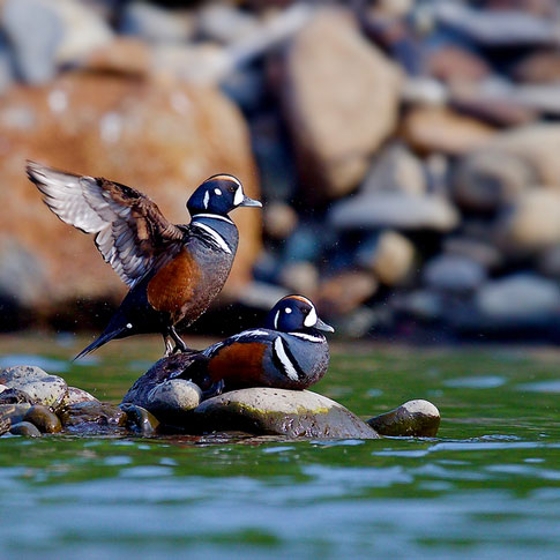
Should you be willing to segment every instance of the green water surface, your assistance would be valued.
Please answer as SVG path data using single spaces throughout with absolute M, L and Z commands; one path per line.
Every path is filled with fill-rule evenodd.
M 479 347 L 441 350 L 364 345 L 334 346 L 330 372 L 314 390 L 335 399 L 366 419 L 416 397 L 432 401 L 440 410 L 443 419 L 437 439 L 386 438 L 376 441 L 279 441 L 266 438 L 257 443 L 179 438 L 156 439 L 47 436 L 37 440 L 7 435 L 0 439 L 0 558 L 322 558 L 463 558 L 467 559 L 560 558 L 560 431 L 559 427 L 560 351 L 549 349 Z M 0 338 L 0 366 L 33 362 L 106 400 L 117 402 L 133 381 L 159 356 L 160 341 L 145 340 L 115 343 L 83 363 L 72 364 L 69 359 L 82 345 L 74 339 Z

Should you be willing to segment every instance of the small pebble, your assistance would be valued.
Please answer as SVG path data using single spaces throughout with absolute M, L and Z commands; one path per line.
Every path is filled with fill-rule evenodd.
M 10 429 L 10 433 L 13 435 L 19 435 L 31 437 L 41 437 L 41 432 L 35 425 L 27 421 L 23 421 L 13 425 Z
M 32 406 L 27 412 L 24 417 L 24 422 L 29 422 L 33 424 L 43 433 L 57 433 L 62 430 L 62 426 L 60 420 L 56 414 L 55 414 L 46 406 L 37 404 Z
M 409 401 L 395 409 L 370 419 L 366 422 L 381 435 L 387 436 L 410 437 L 435 437 L 439 428 L 441 417 L 438 409 L 432 403 L 419 399 Z

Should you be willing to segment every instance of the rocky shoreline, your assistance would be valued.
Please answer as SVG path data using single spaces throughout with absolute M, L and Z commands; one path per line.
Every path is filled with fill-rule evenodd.
M 48 373 L 36 366 L 15 366 L 0 370 L 0 436 L 9 434 L 36 437 L 46 434 L 63 434 L 77 436 L 126 436 L 160 437 L 175 435 L 220 439 L 271 436 L 283 439 L 376 439 L 383 435 L 409 437 L 436 437 L 440 422 L 440 413 L 432 403 L 420 400 L 410 401 L 391 411 L 364 421 L 335 401 L 308 390 L 299 391 L 265 388 L 254 388 L 232 391 L 201 401 L 201 391 L 194 383 L 180 379 L 156 379 L 152 376 L 140 378 L 127 394 L 120 405 L 102 402 L 83 390 L 68 386 L 63 378 Z
M 27 158 L 79 173 L 103 175 L 149 192 L 174 222 L 184 222 L 186 191 L 217 170 L 239 175 L 249 195 L 264 200 L 263 223 L 256 216 L 238 216 L 242 241 L 236 265 L 220 304 L 237 303 L 253 312 L 266 310 L 285 292 L 305 293 L 343 337 L 383 336 L 443 342 L 467 337 L 558 340 L 560 319 L 560 55 L 560 9 L 554 0 L 457 2 L 306 3 L 204 2 L 184 9 L 172 3 L 144 2 L 5 0 L 0 11 L 0 28 L 8 40 L 0 46 L 0 119 L 3 135 L 0 163 L 0 322 L 2 330 L 45 324 L 60 330 L 102 326 L 124 289 L 95 252 L 90 240 L 57 224 L 28 186 L 22 169 Z M 202 323 L 209 332 L 238 331 L 240 325 L 221 325 L 218 313 Z

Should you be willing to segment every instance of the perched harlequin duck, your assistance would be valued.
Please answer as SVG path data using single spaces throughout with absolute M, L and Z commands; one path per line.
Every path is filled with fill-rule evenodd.
M 214 175 L 202 183 L 187 201 L 187 208 L 192 218 L 189 225 L 174 225 L 167 220 L 153 201 L 133 188 L 104 179 L 66 173 L 29 161 L 27 167 L 28 176 L 41 192 L 45 203 L 61 220 L 95 236 L 95 242 L 105 261 L 109 263 L 130 289 L 103 333 L 91 344 L 78 354 L 77 358 L 95 350 L 111 340 L 141 333 L 162 333 L 168 355 L 176 350 L 186 350 L 186 345 L 176 331 L 176 326 L 188 327 L 201 315 L 221 290 L 229 274 L 238 245 L 238 229 L 227 214 L 238 207 L 261 207 L 261 203 L 246 196 L 240 181 L 233 176 L 226 174 Z
M 290 389 L 304 389 L 320 380 L 327 370 L 329 359 L 329 351 L 326 336 L 320 331 L 333 332 L 333 328 L 320 319 L 312 302 L 301 295 L 290 295 L 281 299 L 268 314 L 264 328 L 246 330 L 223 341 L 210 346 L 201 352 L 204 361 L 195 361 L 182 371 L 177 372 L 172 376 L 193 380 L 206 388 L 210 385 L 221 390 L 261 386 Z

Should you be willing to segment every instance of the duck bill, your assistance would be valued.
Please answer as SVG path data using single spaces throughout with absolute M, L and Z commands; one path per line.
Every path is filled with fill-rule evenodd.
M 260 201 L 249 198 L 251 197 L 245 196 L 243 200 L 239 206 L 242 207 L 251 207 L 260 208 L 262 207 L 262 203 Z
M 314 328 L 327 332 L 335 332 L 334 328 L 318 318 L 316 323 L 314 326 Z

